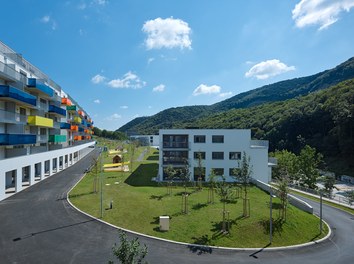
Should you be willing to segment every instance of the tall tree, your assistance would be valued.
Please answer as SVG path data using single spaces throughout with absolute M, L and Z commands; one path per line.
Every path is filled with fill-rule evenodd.
M 286 172 L 288 176 L 289 181 L 293 182 L 293 183 L 298 181 L 298 172 L 299 170 L 297 156 L 293 153 L 287 150 L 283 150 L 279 151 L 275 151 L 272 155 L 273 156 L 277 159 L 277 166 L 275 166 L 272 170 L 272 178 L 276 180 L 278 179 L 282 179 L 284 172 Z
M 247 155 L 246 152 L 243 152 L 241 163 L 238 164 L 240 168 L 235 168 L 234 170 L 234 174 L 236 178 L 241 184 L 243 192 L 243 216 L 245 217 L 249 216 L 250 212 L 250 202 L 248 198 L 248 189 L 252 174 L 252 166 L 250 163 L 250 156 Z
M 281 213 L 281 218 L 284 220 L 286 220 L 287 214 L 288 196 L 289 192 L 289 186 L 288 188 L 289 182 L 289 176 L 287 171 L 285 170 L 287 169 L 283 169 L 281 172 L 281 177 L 277 179 L 278 189 L 278 195 L 281 201 L 281 209 L 280 207 Z
M 301 151 L 299 157 L 298 155 L 298 159 L 300 178 L 300 184 L 307 187 L 312 189 L 316 189 L 317 188 L 316 183 L 316 181 L 319 176 L 318 166 L 322 161 L 322 154 L 316 152 L 316 149 L 311 147 L 307 144 Z

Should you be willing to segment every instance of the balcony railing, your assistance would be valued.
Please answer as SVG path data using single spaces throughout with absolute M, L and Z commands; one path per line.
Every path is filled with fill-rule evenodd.
M 27 117 L 26 115 L 22 115 L 17 113 L 5 111 L 4 110 L 0 110 L 0 123 L 4 123 L 19 124 L 26 124 L 27 122 Z
M 21 80 L 21 76 L 19 72 L 18 72 L 14 69 L 10 67 L 2 62 L 0 62 L 0 76 L 4 78 L 5 79 L 13 81 L 19 81 Z
M 37 143 L 44 143 L 48 142 L 48 136 L 46 135 L 37 135 Z
M 265 140 L 251 140 L 250 143 L 250 147 L 253 148 L 268 148 L 269 146 L 269 141 Z
M 31 144 L 35 144 L 36 142 L 36 135 L 28 134 L 0 134 L 0 145 L 18 145 Z
M 186 142 L 163 142 L 163 147 L 166 148 L 188 148 L 188 143 Z
M 72 104 L 71 100 L 68 98 L 62 98 L 61 100 L 61 104 L 68 106 L 71 106 Z
M 273 166 L 277 166 L 278 161 L 277 158 L 271 157 L 269 157 L 268 160 L 268 165 Z
M 72 112 L 76 112 L 77 110 L 77 106 L 75 105 L 67 105 L 66 108 L 66 110 Z
M 39 116 L 28 116 L 27 122 L 29 125 L 45 127 L 53 128 L 53 120 L 51 119 Z
M 73 118 L 72 121 L 73 122 L 78 123 L 76 124 L 81 124 L 82 119 L 79 117 L 77 116 Z
M 47 85 L 43 82 L 35 78 L 28 78 L 28 82 L 27 87 L 31 89 L 33 89 L 40 92 L 45 94 L 50 97 L 52 97 L 54 94 L 54 92 L 52 88 Z
M 66 136 L 64 135 L 49 135 L 49 139 L 48 142 L 56 143 L 65 142 L 66 140 Z
M 71 129 L 71 124 L 63 122 L 61 123 L 60 124 L 60 129 Z
M 36 97 L 30 94 L 13 87 L 5 85 L 0 85 L 0 97 L 10 98 L 29 105 L 36 106 L 37 102 Z
M 54 105 L 49 105 L 48 113 L 49 112 L 54 113 L 64 116 L 66 116 L 66 110 L 63 109 Z

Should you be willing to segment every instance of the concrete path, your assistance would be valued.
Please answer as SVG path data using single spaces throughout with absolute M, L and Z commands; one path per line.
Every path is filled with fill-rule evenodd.
M 66 193 L 80 178 L 86 168 L 90 165 L 92 157 L 98 153 L 94 151 L 85 158 L 73 166 L 31 187 L 0 202 L 0 263 L 104 263 L 113 258 L 111 248 L 114 243 L 119 241 L 116 229 L 92 219 L 78 212 L 69 205 L 66 199 Z M 341 263 L 345 264 L 352 263 L 354 259 L 354 216 L 328 206 L 324 204 L 323 213 L 325 218 L 334 230 L 330 240 L 313 246 L 287 250 L 233 250 L 234 251 L 212 248 L 181 245 L 148 238 L 140 237 L 141 242 L 147 244 L 149 252 L 147 259 L 150 263 L 269 263 Z M 308 200 L 318 213 L 318 204 Z M 136 235 L 129 235 L 130 239 Z

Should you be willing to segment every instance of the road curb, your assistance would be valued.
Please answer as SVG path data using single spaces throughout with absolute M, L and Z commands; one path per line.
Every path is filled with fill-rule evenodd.
M 325 237 L 318 240 L 313 241 L 301 244 L 279 247 L 273 247 L 267 248 L 269 247 L 257 248 L 240 248 L 222 247 L 205 245 L 193 244 L 175 241 L 156 237 L 137 232 L 131 230 L 116 226 L 101 219 L 93 216 L 83 211 L 72 204 L 69 198 L 69 194 L 81 181 L 86 175 L 86 172 L 79 180 L 66 194 L 66 199 L 72 208 L 85 215 L 95 220 L 112 227 L 119 230 L 122 230 L 131 234 L 138 235 L 147 238 L 161 241 L 179 245 L 183 245 L 189 247 L 196 247 L 204 249 L 218 249 L 232 251 L 275 251 L 288 250 L 297 249 L 301 248 L 315 245 L 321 243 L 330 238 L 332 231 L 330 227 L 327 222 L 323 220 L 324 223 L 327 227 L 329 231 Z M 318 217 L 317 215 L 314 216 Z

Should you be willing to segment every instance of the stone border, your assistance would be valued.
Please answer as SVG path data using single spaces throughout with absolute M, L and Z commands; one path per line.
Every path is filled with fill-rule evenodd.
M 309 246 L 318 244 L 323 242 L 328 239 L 332 235 L 332 231 L 328 223 L 323 220 L 324 224 L 327 225 L 329 231 L 327 235 L 323 238 L 314 241 L 301 244 L 294 245 L 288 246 L 276 247 L 250 248 L 238 248 L 222 247 L 205 245 L 193 244 L 165 239 L 148 235 L 130 230 L 120 227 L 116 226 L 101 219 L 93 216 L 83 211 L 72 204 L 69 198 L 69 194 L 81 181 L 86 175 L 85 172 L 80 179 L 66 194 L 66 199 L 71 206 L 73 208 L 79 212 L 93 219 L 102 223 L 110 226 L 116 229 L 122 230 L 129 233 L 152 239 L 170 243 L 187 246 L 188 247 L 198 247 L 203 248 L 218 249 L 234 251 L 255 251 L 259 250 L 266 251 L 272 251 L 283 250 L 296 249 Z M 313 215 L 317 217 L 317 215 Z

